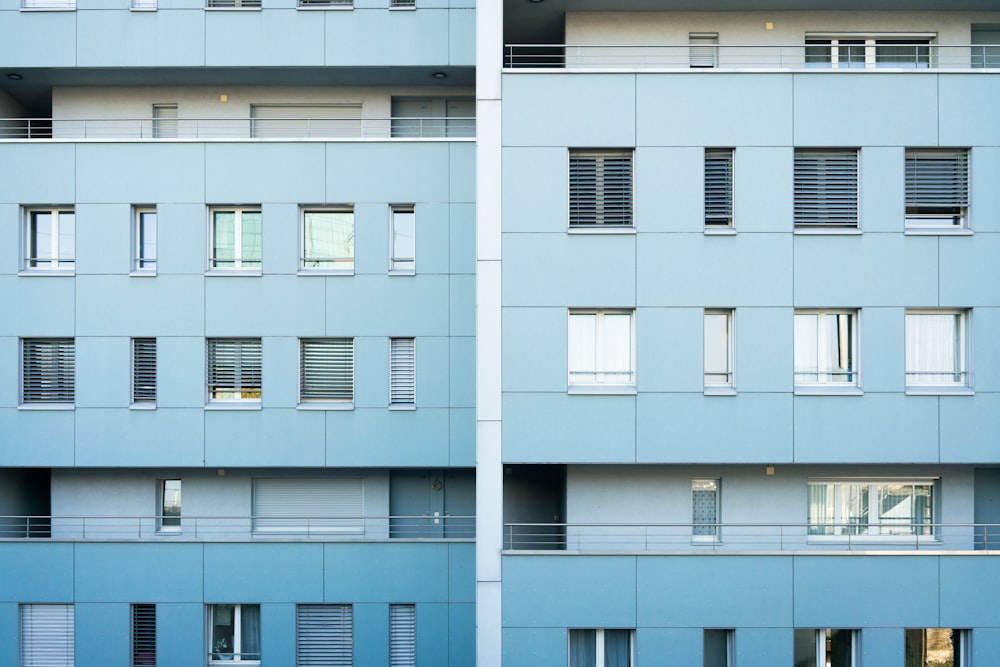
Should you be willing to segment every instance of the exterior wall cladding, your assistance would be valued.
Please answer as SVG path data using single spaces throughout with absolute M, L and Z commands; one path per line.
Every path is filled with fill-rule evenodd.
M 732 11 L 729 1 L 642 0 L 530 2 L 519 0 L 206 0 L 0 0 L 0 666 L 380 665 L 550 667 L 993 667 L 1000 658 L 1000 240 L 1000 1 L 830 3 L 753 2 L 754 11 Z

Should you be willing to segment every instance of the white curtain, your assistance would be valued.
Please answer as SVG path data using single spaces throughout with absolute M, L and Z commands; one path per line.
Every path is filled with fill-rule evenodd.
M 960 313 L 921 313 L 919 314 L 907 314 L 905 331 L 906 341 L 906 376 L 908 384 L 948 384 L 962 382 L 962 354 Z

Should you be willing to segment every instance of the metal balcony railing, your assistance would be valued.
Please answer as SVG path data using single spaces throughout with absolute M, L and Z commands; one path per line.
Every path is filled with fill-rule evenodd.
M 641 553 L 667 551 L 689 552 L 800 551 L 942 551 L 1000 551 L 1000 524 L 950 523 L 894 523 L 880 527 L 866 524 L 744 523 L 697 524 L 659 523 L 636 524 L 594 523 L 506 523 L 504 527 L 504 549 L 512 550 Z
M 861 61 L 835 61 L 832 56 L 816 55 L 813 45 L 740 45 L 592 44 L 506 44 L 504 56 L 504 67 L 513 68 L 694 70 L 700 72 L 716 70 L 771 70 L 848 71 L 852 72 L 882 70 L 1000 69 L 1000 45 L 945 45 L 924 43 L 909 44 L 893 43 L 891 49 L 880 50 L 876 44 L 870 56 Z
M 405 540 L 467 540 L 475 538 L 476 525 L 475 516 L 438 515 L 346 516 L 181 516 L 0 516 L 0 541 L 161 541 L 165 540 L 205 542 L 248 541 L 376 541 L 396 539 Z
M 41 118 L 0 118 L 0 140 L 58 140 L 133 141 L 185 140 L 262 140 L 417 139 L 466 139 L 475 137 L 476 123 L 474 117 L 448 117 L 338 118 L 334 119 L 270 118 L 265 119 L 245 118 L 137 118 L 63 119 Z

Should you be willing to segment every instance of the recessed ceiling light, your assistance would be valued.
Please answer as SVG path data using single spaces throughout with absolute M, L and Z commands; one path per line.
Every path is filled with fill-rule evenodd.
M 18 81 L 23 79 L 23 76 L 17 73 L 7 73 L 7 78 L 11 80 Z
M 436 79 L 443 79 L 447 77 L 447 74 L 444 72 L 435 72 L 431 75 Z

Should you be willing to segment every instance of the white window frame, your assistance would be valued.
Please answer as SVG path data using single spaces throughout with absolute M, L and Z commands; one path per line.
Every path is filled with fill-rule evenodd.
M 938 309 L 907 309 L 905 315 L 905 364 L 906 394 L 935 394 L 958 393 L 963 394 L 972 393 L 971 354 L 972 345 L 971 334 L 971 309 Z M 922 370 L 918 368 L 911 368 L 912 359 L 916 353 L 911 349 L 913 334 L 911 327 L 915 319 L 922 316 L 946 316 L 954 318 L 957 326 L 952 335 L 954 366 L 950 369 Z M 959 378 L 952 381 L 920 382 L 918 375 L 949 375 Z
M 721 539 L 721 480 L 717 478 L 700 478 L 691 480 L 692 502 L 692 543 L 719 543 Z M 697 523 L 695 513 L 695 494 L 699 492 L 711 492 L 714 496 L 714 524 Z
M 908 148 L 905 152 L 905 225 L 907 233 L 922 232 L 967 232 L 969 228 L 969 149 L 914 149 Z
M 703 318 L 703 371 L 704 393 L 712 395 L 731 395 L 735 393 L 735 361 L 734 354 L 735 350 L 734 331 L 735 310 L 731 308 L 705 308 Z M 707 322 L 710 317 L 725 317 L 726 337 L 726 369 L 724 373 L 708 369 L 710 341 L 708 339 L 709 328 Z
M 633 667 L 635 664 L 635 630 L 631 628 L 570 628 L 567 633 L 567 646 L 568 666 L 574 667 L 572 651 L 572 642 L 570 638 L 573 632 L 591 630 L 595 632 L 595 642 L 596 646 L 595 651 L 596 662 L 594 667 L 605 667 L 605 630 L 621 630 L 629 632 L 629 660 L 628 667 Z
M 634 209 L 634 198 L 635 162 L 634 149 L 584 149 L 570 148 L 568 156 L 568 226 L 571 232 L 630 233 L 635 230 Z M 627 171 L 613 170 L 609 173 L 605 164 L 606 160 L 626 160 L 628 165 Z M 585 164 L 592 159 L 594 163 L 591 175 Z
M 860 338 L 861 329 L 860 316 L 860 309 L 795 309 L 793 319 L 793 368 L 795 393 L 839 393 L 860 394 L 862 383 L 861 379 Z M 837 365 L 824 366 L 825 352 L 829 350 L 831 345 L 835 345 L 841 355 L 845 343 L 838 338 L 831 340 L 824 325 L 829 317 L 839 318 L 845 316 L 850 317 L 847 343 L 850 365 L 847 370 L 839 370 Z M 817 365 L 815 370 L 800 369 L 797 365 L 800 345 L 814 348 Z M 799 318 L 816 317 L 815 340 L 799 340 Z M 846 380 L 837 380 L 837 376 L 844 376 Z M 802 376 L 816 376 L 813 380 Z
M 832 635 L 834 631 L 850 633 L 849 649 L 850 653 L 848 657 L 847 667 L 856 667 L 859 663 L 861 654 L 860 649 L 861 631 L 856 629 L 840 628 L 802 629 L 797 628 L 794 632 L 801 636 L 807 633 L 811 633 L 812 653 L 815 667 L 825 667 L 834 656 L 828 656 L 828 643 L 832 642 Z M 838 660 L 837 665 L 845 664 L 839 661 L 841 656 L 836 656 Z M 799 641 L 797 636 L 796 648 L 798 648 Z M 795 657 L 799 656 L 797 649 Z
M 411 205 L 391 205 L 390 210 L 389 239 L 389 275 L 415 275 L 416 238 L 416 224 L 415 207 Z M 412 249 L 408 257 L 397 245 L 396 241 L 397 235 L 397 225 L 408 219 L 412 236 Z
M 704 205 L 705 229 L 707 233 L 732 232 L 735 226 L 734 207 L 735 177 L 735 148 L 704 148 Z
M 131 667 L 156 667 L 157 662 L 156 639 L 156 604 L 131 604 Z
M 20 638 L 19 643 L 20 667 L 73 667 L 75 663 L 75 606 L 71 604 L 47 604 L 19 604 Z M 36 642 L 40 650 L 36 659 L 35 650 Z
M 58 205 L 54 206 L 22 206 L 22 273 L 26 275 L 73 275 L 75 271 L 75 242 L 76 218 L 75 207 L 71 205 Z M 49 214 L 48 247 L 43 253 L 41 248 L 33 248 L 38 245 L 36 216 Z M 72 239 L 63 239 L 60 230 L 66 225 L 72 226 Z M 64 223 L 63 216 L 70 216 Z M 71 245 L 67 250 L 66 245 Z
M 259 408 L 262 400 L 263 368 L 262 338 L 234 338 L 219 337 L 206 339 L 206 370 L 207 408 Z M 227 393 L 221 382 L 213 382 L 213 378 L 218 378 L 225 375 L 218 371 L 223 367 L 212 368 L 213 348 L 225 344 L 236 344 L 237 348 L 232 371 L 233 385 Z M 257 348 L 257 356 L 259 383 L 244 382 L 244 374 L 251 381 L 254 375 L 252 363 L 249 373 L 243 374 L 243 363 L 246 356 L 251 355 L 247 360 L 253 362 L 253 345 Z M 239 396 L 213 397 L 213 384 L 221 388 L 216 391 L 223 393 L 239 394 Z M 244 353 L 244 346 L 251 346 L 251 349 Z M 257 393 L 257 397 L 244 395 Z
M 131 386 L 131 408 L 155 408 L 157 393 L 157 350 L 157 339 L 152 337 L 132 337 L 131 342 L 131 357 L 132 363 Z
M 178 533 L 182 530 L 183 506 L 183 489 L 182 479 L 157 479 L 157 531 L 167 533 Z M 177 508 L 176 514 L 167 515 L 168 504 Z M 167 488 L 169 483 L 176 483 L 176 491 Z
M 260 206 L 211 206 L 209 210 L 208 261 L 208 274 L 232 275 L 236 274 L 251 275 L 260 275 L 262 271 L 263 257 L 263 221 L 262 210 Z M 223 213 L 234 213 L 234 258 L 220 258 L 216 256 L 215 239 L 216 216 Z M 261 222 L 261 256 L 257 258 L 243 258 L 243 218 L 244 214 L 256 214 L 260 216 Z M 232 263 L 232 266 L 220 266 L 220 263 Z
M 151 205 L 137 205 L 133 207 L 132 244 L 132 265 L 131 274 L 137 276 L 152 276 L 157 274 L 158 215 L 156 207 Z M 152 239 L 152 257 L 147 256 L 150 235 Z M 152 222 L 150 231 L 148 222 Z
M 389 362 L 390 375 L 389 382 L 389 409 L 396 409 L 411 410 L 416 408 L 416 392 L 417 386 L 416 363 L 416 339 L 412 337 L 390 337 Z M 409 355 L 406 349 L 408 345 Z
M 233 610 L 233 646 L 227 651 L 216 650 L 215 628 L 212 622 L 214 617 L 214 607 L 219 606 L 228 606 L 230 605 L 210 604 L 206 606 L 207 615 L 208 663 L 212 665 L 231 665 L 235 663 L 256 665 L 261 663 L 261 658 L 243 658 L 242 634 L 243 607 L 257 607 L 259 615 L 259 604 L 232 604 Z M 225 659 L 215 657 L 223 653 L 233 657 Z M 258 644 L 262 642 L 262 637 L 258 635 Z M 259 635 L 263 635 L 262 627 L 260 630 Z
M 568 393 L 634 393 L 636 385 L 636 318 L 634 309 L 569 309 L 568 314 L 568 362 Z M 628 370 L 608 368 L 609 361 L 604 354 L 606 330 L 603 319 L 608 315 L 622 316 L 626 314 L 629 318 L 629 366 Z M 594 370 L 574 370 L 572 360 L 574 347 L 572 338 L 573 318 L 579 316 L 595 316 L 595 331 Z M 595 376 L 589 379 L 573 378 L 580 375 Z M 620 377 L 627 374 L 625 378 Z
M 355 386 L 355 339 L 350 337 L 299 338 L 299 409 L 351 410 L 354 408 Z M 345 361 L 350 362 L 350 398 L 346 397 L 346 387 L 339 384 L 331 384 L 338 374 L 342 375 Z M 305 381 L 311 369 L 321 376 L 310 378 L 310 382 Z
M 844 234 L 857 233 L 861 230 L 860 213 L 860 151 L 855 148 L 810 148 L 803 147 L 794 149 L 793 179 L 794 233 L 827 233 Z
M 60 337 L 56 338 L 20 338 L 20 407 L 27 409 L 73 409 L 75 402 L 75 338 Z
M 356 263 L 356 219 L 353 205 L 311 205 L 300 207 L 299 237 L 299 273 L 322 275 L 354 275 Z M 337 257 L 316 257 L 307 255 L 307 220 L 311 214 L 329 214 L 327 213 L 350 215 L 351 225 L 351 252 L 349 256 Z
M 936 527 L 940 500 L 939 477 L 914 477 L 910 478 L 811 478 L 807 480 L 807 517 L 809 542 L 839 541 L 866 541 L 918 543 L 928 544 L 939 542 Z M 929 520 L 902 524 L 882 520 L 880 500 L 882 491 L 894 486 L 929 488 L 929 500 L 926 508 L 930 513 Z M 819 506 L 814 507 L 811 488 L 822 486 L 828 487 L 827 494 L 833 492 L 833 517 L 814 516 L 814 510 L 819 511 Z M 858 515 L 867 517 L 867 523 L 855 522 L 850 514 L 854 508 Z M 847 507 L 848 516 L 844 516 L 845 504 L 852 504 L 855 498 L 857 503 L 857 508 Z
M 805 37 L 805 68 L 840 69 L 861 69 L 884 68 L 909 69 L 927 69 L 936 67 L 935 33 L 845 33 L 831 34 L 807 33 Z M 883 61 L 878 48 L 904 45 L 927 48 L 924 54 L 915 49 L 913 64 L 899 64 Z M 843 49 L 848 49 L 848 61 L 841 62 Z M 849 52 L 853 50 L 862 57 L 859 61 Z M 824 60 L 811 60 L 820 55 L 825 51 Z M 810 54 L 810 48 L 814 53 Z

